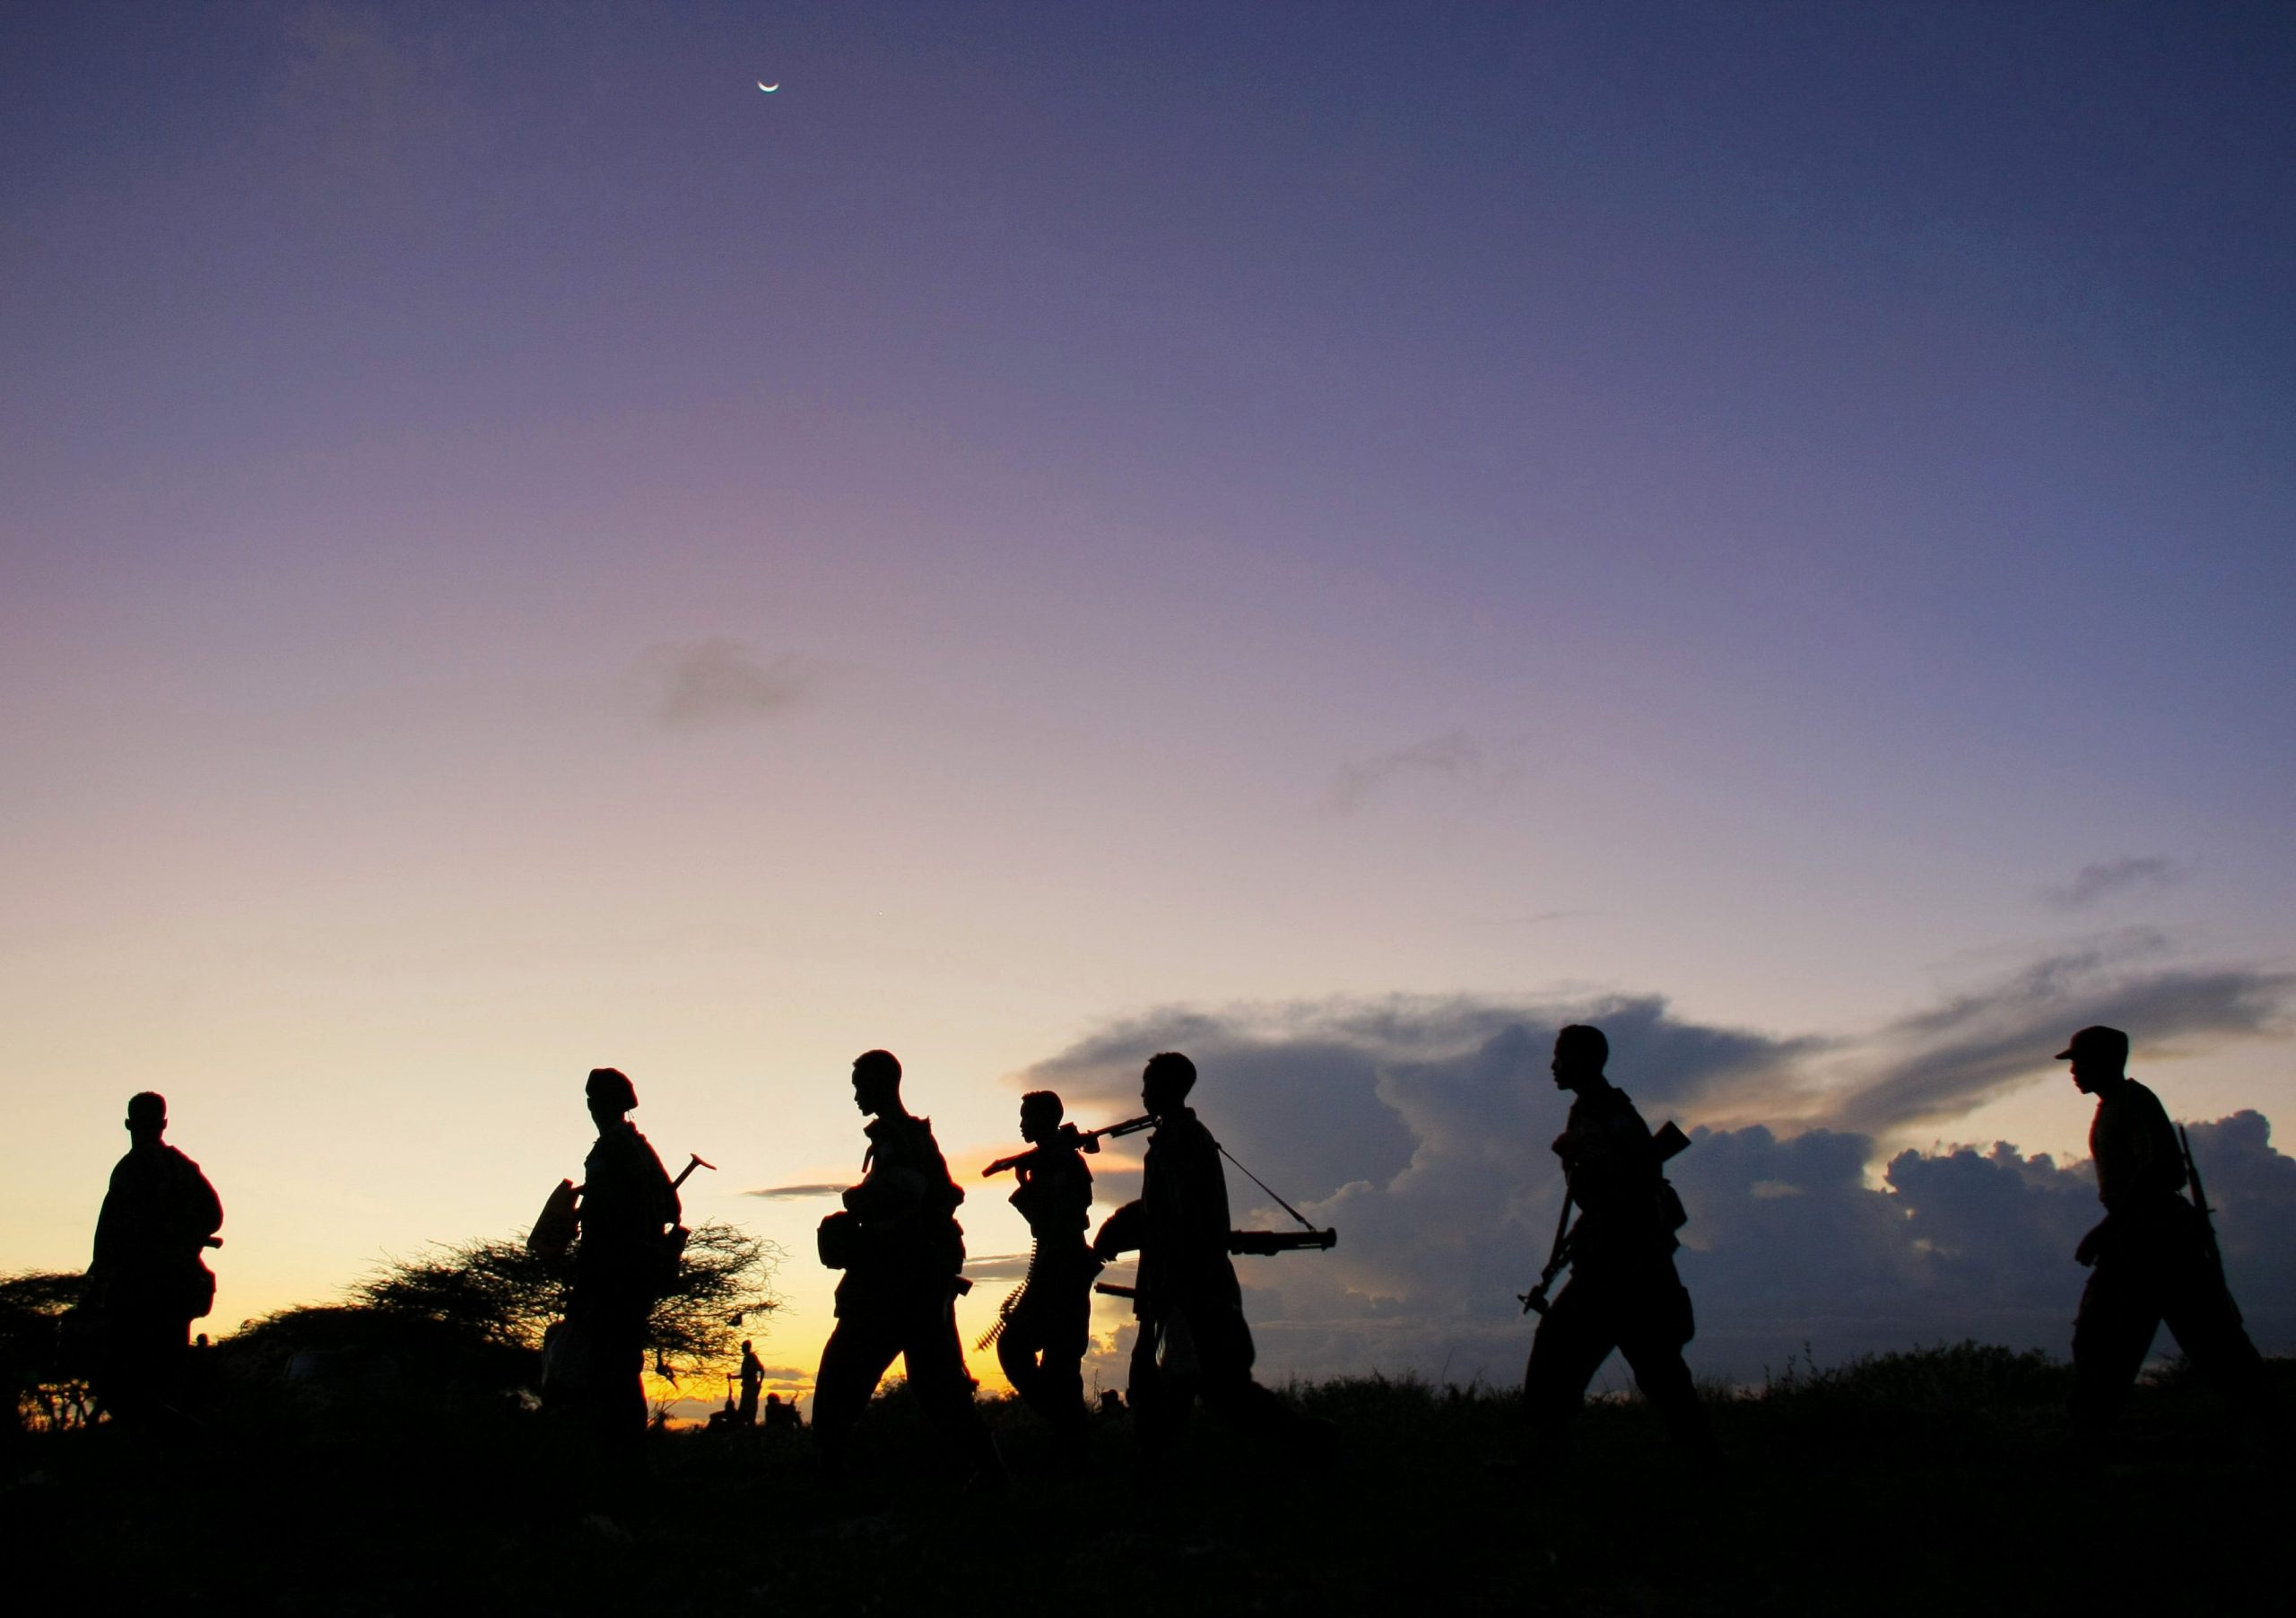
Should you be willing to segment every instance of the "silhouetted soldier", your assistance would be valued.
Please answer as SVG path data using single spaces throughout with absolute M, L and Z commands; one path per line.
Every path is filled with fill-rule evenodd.
M 1169 1453 L 1197 1397 L 1224 1418 L 1312 1455 L 1327 1448 L 1335 1431 L 1329 1422 L 1300 1414 L 1251 1378 L 1256 1354 L 1229 1248 L 1231 1216 L 1218 1143 L 1185 1101 L 1197 1077 L 1194 1065 L 1184 1054 L 1165 1051 L 1152 1057 L 1144 1069 L 1142 1100 L 1157 1124 L 1145 1155 L 1141 1197 L 1112 1213 L 1094 1238 L 1091 1253 L 1103 1263 L 1135 1248 L 1140 1253 L 1134 1305 L 1138 1323 L 1126 1392 L 1143 1457 L 1154 1464 Z
M 1625 1357 L 1642 1394 L 1664 1418 L 1676 1443 L 1698 1459 L 1712 1459 L 1714 1442 L 1682 1351 L 1695 1333 L 1692 1302 L 1674 1264 L 1683 1210 L 1660 1172 L 1662 1161 L 1651 1132 L 1627 1094 L 1607 1080 L 1608 1040 L 1596 1027 L 1571 1024 L 1558 1033 L 1551 1067 L 1557 1088 L 1575 1092 L 1565 1131 L 1552 1144 L 1564 1169 L 1570 1197 L 1582 1211 L 1569 1238 L 1571 1277 L 1541 1318 L 1526 1367 L 1524 1400 L 1531 1441 L 1539 1449 L 1560 1439 L 1582 1405 L 1586 1387 L 1614 1348 Z
M 567 1321 L 585 1343 L 587 1367 L 580 1397 L 583 1419 L 622 1484 L 637 1464 L 648 1416 L 643 1388 L 644 1353 L 654 1303 L 675 1284 L 677 1257 L 671 1231 L 682 1214 L 679 1196 L 649 1143 L 624 1116 L 639 1103 L 630 1079 L 615 1068 L 598 1068 L 588 1074 L 585 1094 L 598 1135 L 586 1159 Z
M 2119 1030 L 2093 1025 L 2078 1031 L 2057 1059 L 2069 1061 L 2076 1087 L 2099 1098 L 2089 1141 L 2105 1219 L 2083 1237 L 2074 1257 L 2093 1271 L 2084 1288 L 2074 1328 L 2074 1423 L 2083 1437 L 2094 1440 L 2109 1427 L 2142 1368 L 2160 1324 L 2165 1319 L 2184 1354 L 2232 1399 L 2255 1410 L 2270 1405 L 2264 1369 L 2227 1286 L 2204 1214 L 2183 1196 L 2187 1168 L 2177 1133 L 2155 1093 L 2125 1074 L 2130 1040 Z
M 760 1396 L 765 1370 L 754 1353 L 752 1341 L 744 1339 L 739 1370 L 740 1389 L 739 1422 L 745 1427 L 753 1427 L 758 1423 Z
M 82 1301 L 98 1326 L 95 1386 L 105 1408 L 121 1421 L 169 1431 L 188 1423 L 179 1406 L 187 1373 L 190 1322 L 210 1313 L 216 1283 L 201 1257 L 224 1217 L 217 1195 L 195 1161 L 161 1140 L 168 1122 L 165 1099 L 148 1091 L 131 1097 L 125 1125 L 134 1144 L 114 1168 L 100 1212 Z
M 962 1233 L 953 1215 L 964 1195 L 952 1179 L 927 1119 L 909 1114 L 900 1099 L 900 1065 L 890 1052 L 872 1049 L 855 1060 L 851 1074 L 857 1110 L 870 1117 L 864 1179 L 843 1193 L 844 1212 L 824 1222 L 820 1240 L 824 1263 L 846 1272 L 836 1291 L 836 1325 L 824 1348 L 815 1385 L 813 1430 L 825 1473 L 841 1479 L 851 1430 L 893 1359 L 903 1360 L 909 1387 L 979 1482 L 995 1485 L 1005 1478 L 1002 1462 L 978 1409 L 955 1325 L 954 1306 L 964 1255 Z
M 769 1433 L 797 1431 L 802 1424 L 795 1402 L 783 1400 L 778 1394 L 769 1392 L 765 1396 L 763 1414 L 765 1431 Z
M 1013 1165 L 1020 1182 L 1009 1199 L 1029 1222 L 1032 1238 L 1031 1261 L 1023 1287 L 1004 1309 L 995 1344 L 1000 1364 L 1016 1392 L 1056 1430 L 1071 1463 L 1082 1458 L 1089 1445 L 1089 1416 L 1083 1399 L 1081 1362 L 1089 1346 L 1091 1285 L 1100 1266 L 1084 1240 L 1093 1181 L 1079 1146 L 1062 1139 L 1063 1104 L 1057 1093 L 1039 1091 L 1021 1098 L 1020 1133 L 1033 1148 Z

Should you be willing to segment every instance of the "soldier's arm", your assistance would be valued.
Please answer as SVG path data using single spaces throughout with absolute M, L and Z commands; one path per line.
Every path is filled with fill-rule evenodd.
M 890 1164 L 882 1154 L 872 1165 L 865 1180 L 843 1192 L 843 1206 L 865 1221 L 890 1220 L 909 1213 L 922 1202 L 926 1188 L 924 1178 L 918 1170 Z
M 1136 1200 L 1116 1209 L 1103 1222 L 1091 1243 L 1094 1255 L 1105 1263 L 1122 1254 L 1139 1249 L 1145 1216 L 1143 1202 Z

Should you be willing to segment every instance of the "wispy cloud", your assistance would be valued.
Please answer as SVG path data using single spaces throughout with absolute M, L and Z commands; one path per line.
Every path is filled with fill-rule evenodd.
M 1341 766 L 1326 790 L 1323 800 L 1326 810 L 1340 815 L 1352 814 L 1376 793 L 1398 779 L 1412 776 L 1434 776 L 1489 794 L 1502 789 L 1512 779 L 1512 771 L 1492 765 L 1483 744 L 1468 732 L 1460 728 L 1420 743 Z
M 787 1185 L 744 1191 L 741 1195 L 769 1200 L 793 1200 L 841 1194 L 848 1187 L 846 1184 L 839 1183 Z
M 714 637 L 696 642 L 662 645 L 650 648 L 640 660 L 639 673 L 652 718 L 667 728 L 691 728 L 757 719 L 787 710 L 804 698 L 810 684 L 807 671 L 798 659 L 787 655 L 761 663 L 741 643 L 726 637 Z
M 2125 857 L 2085 865 L 2068 882 L 2050 884 L 2041 892 L 2044 900 L 2058 909 L 2072 910 L 2088 908 L 2108 898 L 2139 889 L 2171 886 L 2188 879 L 2191 867 L 2181 866 L 2162 855 Z
M 2141 1049 L 2180 1040 L 2205 1042 L 2264 1036 L 2282 1030 L 2296 975 L 2238 967 L 2187 967 L 2161 960 L 2169 943 L 2155 933 L 2136 932 L 2045 957 L 1995 982 L 1963 992 L 1880 1030 L 1867 1042 L 1867 1075 L 1831 1100 L 1825 1119 L 1834 1127 L 1877 1134 L 1910 1125 L 1956 1118 L 2054 1068 L 2048 1058 L 2077 1027 L 2101 1022 L 2128 1029 Z

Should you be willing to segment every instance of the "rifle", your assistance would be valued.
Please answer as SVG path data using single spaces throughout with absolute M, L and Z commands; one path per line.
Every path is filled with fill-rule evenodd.
M 1004 1172 L 1015 1170 L 1048 1145 L 1097 1154 L 1100 1140 L 1131 1135 L 1154 1127 L 1153 1116 L 1143 1116 L 1088 1131 L 1080 1131 L 1072 1124 L 1063 1124 L 1054 1140 L 991 1162 L 982 1170 L 982 1178 L 991 1178 Z
M 2186 1172 L 2192 1194 L 2192 1202 L 2200 1216 L 2205 1252 L 2221 1277 L 2222 1272 L 2222 1258 L 2213 1221 L 2213 1211 L 2206 1199 L 2201 1178 L 2190 1147 L 2188 1135 L 2183 1125 L 2178 1125 L 2178 1133 Z
M 1570 1222 L 1573 1205 L 1572 1194 L 1567 1189 L 1559 1215 L 1550 1256 L 1532 1290 L 1518 1295 L 1525 1313 L 1544 1314 L 1549 1306 L 1548 1292 L 1554 1280 L 1571 1261 L 1571 1240 L 1577 1232 Z M 1657 1163 L 1664 1164 L 1690 1147 L 1692 1141 L 1670 1118 L 1651 1136 Z

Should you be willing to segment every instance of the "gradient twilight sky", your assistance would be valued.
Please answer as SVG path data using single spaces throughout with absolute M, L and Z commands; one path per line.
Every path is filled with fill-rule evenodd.
M 1407 1157 L 1440 1155 L 1396 1078 L 1559 1014 L 1657 996 L 1676 1025 L 1755 1040 L 1731 1084 L 1682 1098 L 1685 1123 L 1856 1132 L 1869 1186 L 1898 1149 L 1963 1142 L 2081 1157 L 2089 1109 L 2048 1057 L 2075 1022 L 2122 1016 L 2178 1117 L 2296 1116 L 2288 1014 L 2296 970 L 2296 16 L 2286 6 L 876 4 L 10 6 L 0 22 L 0 1085 L 13 1127 L 0 1184 L 0 1269 L 82 1264 L 127 1093 L 158 1087 L 230 1210 L 216 1323 L 325 1295 L 380 1254 L 521 1227 L 587 1147 L 582 1073 L 623 1066 L 664 1158 L 711 1157 L 689 1202 L 789 1245 L 768 1362 L 810 1367 L 828 1318 L 809 1231 L 826 1204 L 739 1196 L 858 1171 L 846 1066 L 866 1046 L 896 1049 L 961 1174 L 1014 1144 L 1013 1096 L 1039 1071 L 1117 1109 L 1154 1031 L 1262 1053 L 1299 1034 L 1362 1057 Z M 1207 1059 L 1202 1110 L 1231 1139 L 1317 1132 L 1318 1092 L 1228 1090 Z M 1515 1150 L 1531 1197 L 1563 1107 L 1533 1072 Z M 977 1255 L 1026 1245 L 990 1190 L 966 1211 Z M 1401 1169 L 1377 1153 L 1299 1184 L 1318 1199 Z

